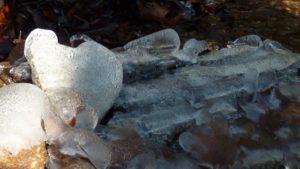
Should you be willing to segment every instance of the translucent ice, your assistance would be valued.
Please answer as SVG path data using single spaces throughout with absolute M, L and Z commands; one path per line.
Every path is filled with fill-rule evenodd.
M 58 140 L 57 140 L 61 146 L 60 149 L 61 153 L 73 156 L 76 155 L 80 155 L 80 156 L 88 158 L 93 164 L 95 166 L 100 169 L 104 169 L 110 164 L 111 160 L 111 152 L 109 144 L 100 139 L 97 135 L 92 132 L 80 129 L 74 128 L 71 129 L 61 134 Z
M 202 40 L 201 41 L 194 39 L 189 39 L 184 45 L 182 50 L 176 53 L 174 56 L 178 59 L 182 61 L 195 63 L 196 62 L 196 58 L 194 58 L 200 54 L 198 53 L 200 53 L 208 49 L 208 43 L 206 41 Z
M 242 158 L 242 166 L 239 167 L 249 167 L 254 165 L 263 164 L 274 161 L 280 161 L 284 159 L 284 151 L 283 151 L 279 149 L 256 149 L 252 150 L 244 148 L 243 147 L 241 152 L 244 153 L 244 158 Z
M 279 91 L 281 94 L 282 95 L 291 101 L 294 101 L 299 102 L 300 100 L 300 87 L 299 83 L 293 82 L 288 82 L 282 81 L 284 82 L 279 83 L 278 87 Z
M 182 50 L 188 55 L 195 56 L 196 56 L 200 53 L 206 50 L 208 50 L 208 44 L 207 42 L 203 40 L 189 39 L 190 40 L 186 41 L 184 45 Z
M 240 37 L 233 42 L 234 45 L 237 46 L 243 45 L 247 45 L 255 47 L 258 47 L 262 45 L 262 41 L 260 37 L 256 35 L 248 35 Z
M 60 88 L 53 91 L 52 90 L 48 90 L 48 95 L 53 96 L 51 100 L 51 104 L 53 105 L 54 111 L 65 123 L 70 125 L 71 126 L 75 126 L 79 128 L 82 128 L 90 130 L 94 129 L 96 126 L 98 121 L 98 117 L 95 111 L 92 107 L 85 105 L 82 99 L 78 93 L 68 88 Z
M 122 80 L 122 66 L 113 53 L 103 46 L 93 41 L 87 41 L 74 48 L 69 47 L 59 44 L 55 33 L 49 30 L 35 29 L 27 38 L 25 44 L 25 55 L 31 66 L 32 70 L 32 80 L 43 89 L 49 97 L 51 102 L 55 102 L 55 98 L 58 92 L 62 91 L 62 89 L 69 89 L 78 94 L 83 102 L 85 107 L 93 107 L 101 119 L 104 116 L 106 111 L 110 108 L 114 100 L 117 96 L 121 88 Z M 67 100 L 61 100 L 61 102 L 65 102 Z
M 136 49 L 140 48 L 145 49 L 150 53 L 154 54 L 171 53 L 172 53 L 178 50 L 180 46 L 180 40 L 179 36 L 175 30 L 171 29 L 166 29 L 159 31 L 143 37 L 132 41 L 123 46 L 126 50 L 131 49 Z
M 12 84 L 4 87 L 0 89 L 0 151 L 0 155 L 5 155 L 5 153 L 14 154 L 18 153 L 21 149 L 28 149 L 35 145 L 41 144 L 46 140 L 45 134 L 42 128 L 42 117 L 50 111 L 49 103 L 47 98 L 43 92 L 37 87 L 33 85 L 24 83 L 20 83 L 18 84 Z
M 266 107 L 264 107 L 264 106 L 257 103 L 256 103 L 248 102 L 250 103 L 240 104 L 241 109 L 246 113 L 246 117 L 249 119 L 250 119 L 255 122 L 258 122 L 261 117 L 262 116 L 266 114 L 267 112 Z

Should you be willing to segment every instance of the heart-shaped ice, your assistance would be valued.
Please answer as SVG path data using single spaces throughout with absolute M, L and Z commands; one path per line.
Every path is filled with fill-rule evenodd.
M 74 92 L 78 94 L 83 103 L 74 108 L 79 112 L 68 112 L 66 113 L 77 114 L 81 112 L 85 113 L 90 112 L 89 116 L 93 116 L 93 110 L 89 110 L 92 108 L 97 112 L 99 117 L 102 118 L 107 110 L 111 107 L 121 88 L 123 75 L 122 72 L 122 65 L 111 51 L 103 46 L 93 41 L 87 41 L 75 48 L 70 47 L 59 44 L 57 37 L 53 31 L 40 29 L 34 29 L 27 38 L 25 44 L 25 49 L 24 53 L 32 68 L 32 78 L 33 82 L 42 88 L 48 96 L 52 104 L 60 102 L 60 105 L 68 104 L 71 105 L 70 100 L 77 100 L 75 99 L 60 99 L 59 102 L 55 96 L 63 94 L 59 93 L 67 89 L 66 96 L 69 92 L 71 96 L 61 97 L 62 98 L 70 98 L 74 96 Z M 64 121 L 68 121 L 66 114 L 62 115 L 58 113 Z M 95 127 L 93 126 L 88 126 L 87 128 Z M 95 125 L 94 121 L 91 125 Z M 64 110 L 60 110 L 59 111 L 64 112 Z

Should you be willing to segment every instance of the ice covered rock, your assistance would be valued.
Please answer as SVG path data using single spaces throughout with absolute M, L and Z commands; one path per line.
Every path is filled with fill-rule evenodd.
M 180 40 L 179 36 L 175 30 L 171 29 L 166 29 L 159 31 L 143 37 L 132 41 L 124 45 L 124 49 L 128 50 L 131 49 L 143 49 L 152 54 L 168 54 L 178 51 L 178 50 L 180 46 Z
M 59 44 L 55 33 L 49 30 L 35 29 L 27 38 L 25 44 L 25 55 L 31 66 L 32 70 L 32 78 L 33 82 L 42 88 L 46 93 L 50 99 L 51 103 L 54 104 L 57 102 L 57 96 L 59 96 L 60 104 L 65 105 L 74 106 L 77 100 L 71 98 L 75 92 L 82 102 L 82 104 L 75 106 L 76 112 L 67 112 L 74 116 L 83 112 L 89 112 L 94 119 L 93 111 L 97 112 L 100 118 L 104 116 L 106 111 L 109 109 L 120 91 L 122 82 L 122 65 L 112 52 L 103 46 L 93 41 L 88 41 L 81 44 L 75 48 L 69 47 Z M 92 125 L 86 124 L 79 124 L 91 128 L 97 122 L 92 122 Z M 65 112 L 64 107 L 58 105 L 54 106 L 62 108 L 58 113 Z M 61 117 L 66 120 L 65 114 L 61 115 Z
M 0 168 L 9 168 L 15 164 L 17 168 L 43 168 L 47 160 L 47 156 L 44 143 L 46 140 L 45 134 L 42 127 L 42 117 L 50 111 L 50 105 L 46 95 L 37 87 L 31 84 L 21 83 L 19 84 L 11 84 L 0 89 L 0 164 Z

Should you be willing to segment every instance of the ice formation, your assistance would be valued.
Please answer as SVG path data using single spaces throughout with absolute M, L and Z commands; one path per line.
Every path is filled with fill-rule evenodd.
M 166 29 L 159 31 L 143 37 L 132 41 L 124 45 L 124 49 L 128 50 L 131 49 L 144 49 L 148 52 L 152 54 L 165 54 L 172 53 L 178 51 L 178 50 L 180 46 L 180 40 L 179 36 L 175 30 L 171 29 Z
M 113 53 L 103 46 L 93 41 L 87 41 L 75 48 L 69 47 L 59 44 L 55 33 L 49 30 L 35 29 L 27 38 L 25 44 L 25 55 L 31 65 L 32 71 L 32 78 L 33 82 L 42 88 L 49 97 L 52 104 L 56 101 L 56 95 L 61 95 L 58 93 L 66 89 L 73 92 L 63 93 L 68 94 L 74 92 L 78 94 L 83 103 L 83 107 L 78 107 L 78 111 L 75 113 L 80 113 L 82 111 L 96 111 L 101 119 L 104 116 L 106 111 L 111 107 L 121 88 L 122 80 L 122 66 Z M 67 99 L 60 102 L 72 101 Z M 72 97 L 72 95 L 64 97 Z
M 45 114 L 49 113 L 50 109 L 48 100 L 42 90 L 31 84 L 22 83 L 18 84 L 12 84 L 4 87 L 0 89 L 0 152 L 1 156 L 10 154 L 14 154 L 18 153 L 21 149 L 28 149 L 34 146 L 39 144 L 43 144 L 46 139 L 45 134 L 42 128 L 42 118 Z
M 128 61 L 124 64 L 124 73 L 132 78 L 125 81 L 121 92 L 115 103 L 114 117 L 108 123 L 109 126 L 118 127 L 129 127 L 134 128 L 143 136 L 158 141 L 169 140 L 184 127 L 185 128 L 196 124 L 200 125 L 216 115 L 221 113 L 230 119 L 234 119 L 242 115 L 239 111 L 239 103 L 244 100 L 246 101 L 259 99 L 257 93 L 274 87 L 285 78 L 284 72 L 297 71 L 297 67 L 295 65 L 299 64 L 300 55 L 284 49 L 281 45 L 269 40 L 261 41 L 259 37 L 252 35 L 236 39 L 235 43 L 244 45 L 236 45 L 231 48 L 225 48 L 218 51 L 213 51 L 203 55 L 196 57 L 196 63 L 182 62 L 175 57 L 183 51 L 178 51 L 171 54 L 163 55 L 149 54 L 144 58 L 149 58 L 138 62 Z M 268 110 L 274 108 L 280 104 L 274 95 L 263 99 Z M 255 122 L 259 119 L 252 114 L 248 114 Z M 293 95 L 281 89 L 284 94 L 292 96 Z M 215 105 L 219 103 L 223 106 Z M 126 50 L 124 56 L 126 58 Z

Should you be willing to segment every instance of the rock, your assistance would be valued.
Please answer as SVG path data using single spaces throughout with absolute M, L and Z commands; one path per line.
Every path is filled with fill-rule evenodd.
M 9 74 L 13 77 L 14 81 L 19 82 L 30 82 L 31 80 L 31 68 L 28 62 L 24 62 L 22 63 L 17 66 L 13 67 L 9 70 Z
M 8 85 L 0 89 L 0 138 L 1 136 L 0 145 L 0 168 L 43 168 L 47 161 L 47 155 L 44 142 L 46 141 L 46 137 L 42 127 L 42 117 L 50 111 L 49 102 L 44 93 L 37 87 L 33 85 L 24 83 L 14 84 Z
M 100 119 L 104 116 L 107 110 L 111 107 L 121 88 L 122 82 L 122 66 L 111 51 L 99 44 L 93 41 L 87 41 L 74 48 L 69 47 L 59 44 L 55 33 L 49 30 L 35 29 L 27 38 L 25 44 L 25 51 L 24 53 L 32 68 L 32 78 L 33 82 L 42 88 L 46 93 L 50 99 L 51 103 L 55 105 L 55 97 L 65 90 L 66 90 L 64 98 L 73 97 L 73 93 L 77 93 L 83 104 L 78 105 L 75 109 L 78 111 L 68 113 L 72 114 L 80 114 L 82 111 L 87 112 L 93 111 L 97 112 Z M 62 102 L 68 101 L 72 101 L 72 99 L 62 100 Z M 64 115 L 60 115 L 65 121 Z M 79 117 L 74 117 L 77 121 Z M 64 111 L 62 110 L 57 113 Z
M 24 149 L 20 151 L 15 155 L 9 155 L 1 157 L 0 158 L 0 168 L 7 169 L 17 169 L 21 168 L 32 169 L 44 169 L 48 159 L 48 156 L 45 144 L 40 144 L 29 148 L 30 149 Z

